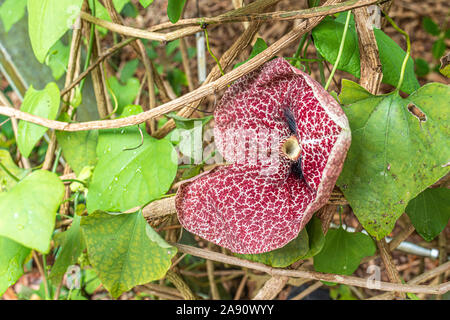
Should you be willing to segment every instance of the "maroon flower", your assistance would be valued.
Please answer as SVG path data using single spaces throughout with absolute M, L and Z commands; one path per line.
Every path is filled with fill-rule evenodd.
M 232 164 L 214 169 L 182 184 L 177 193 L 176 204 L 179 220 L 187 230 L 236 253 L 261 253 L 280 248 L 295 238 L 310 219 L 313 213 L 326 203 L 340 173 L 351 139 L 350 131 L 347 119 L 339 105 L 321 86 L 308 75 L 293 67 L 282 58 L 276 58 L 238 80 L 226 91 L 215 111 L 215 144 L 225 159 Z

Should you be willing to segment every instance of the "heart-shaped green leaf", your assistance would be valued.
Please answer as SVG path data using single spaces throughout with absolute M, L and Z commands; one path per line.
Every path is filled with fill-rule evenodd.
M 312 217 L 306 226 L 307 231 L 309 240 L 309 249 L 305 256 L 301 259 L 306 259 L 314 256 L 318 254 L 322 249 L 325 243 L 325 236 L 322 229 L 322 223 L 320 219 L 316 217 Z
M 347 275 L 351 275 L 358 267 L 362 258 L 373 255 L 376 251 L 376 247 L 372 239 L 368 236 L 362 233 L 350 233 L 341 228 L 337 229 L 332 229 L 327 232 L 324 248 L 314 257 L 314 268 L 320 272 Z
M 54 239 L 60 247 L 60 249 L 51 270 L 49 277 L 52 282 L 57 285 L 61 282 L 66 271 L 69 266 L 77 263 L 77 259 L 83 251 L 85 247 L 85 245 L 80 226 L 81 218 L 79 215 L 75 214 L 73 218 L 72 224 L 68 230 L 63 232 L 56 235 Z
M 450 218 L 450 190 L 445 188 L 434 188 L 432 189 L 427 189 L 421 193 L 415 198 L 411 200 L 405 210 L 417 232 L 427 241 L 432 241 L 446 226 Z
M 31 250 L 8 238 L 0 236 L 0 298 L 8 287 L 12 285 L 22 276 L 23 272 L 23 264 L 25 260 L 29 254 Z
M 55 83 L 51 82 L 42 90 L 35 90 L 31 85 L 26 93 L 21 107 L 21 111 L 45 118 L 53 120 L 56 118 L 59 106 L 60 98 L 60 92 L 58 87 Z M 17 144 L 20 151 L 24 157 L 28 157 L 36 144 L 48 129 L 42 126 L 21 120 L 18 125 Z
M 97 272 L 105 288 L 115 297 L 137 285 L 159 279 L 165 275 L 171 264 L 171 260 L 178 250 L 168 244 L 148 225 L 141 212 L 137 212 L 129 214 L 109 214 L 98 211 L 82 218 L 81 225 L 84 234 L 88 251 L 89 260 Z
M 55 215 L 64 195 L 64 186 L 56 174 L 47 171 L 39 170 L 32 173 L 18 183 L 9 191 L 0 194 L 0 236 L 7 237 L 23 245 L 37 250 L 44 253 L 48 252 L 55 221 Z
M 450 158 L 450 125 L 448 115 L 450 104 L 450 88 L 444 84 L 432 83 L 424 86 L 405 99 L 401 98 L 396 92 L 381 96 L 363 95 L 357 85 L 343 80 L 342 94 L 340 97 L 352 131 L 352 144 L 348 152 L 341 175 L 337 183 L 345 195 L 362 225 L 372 235 L 380 239 L 390 233 L 397 219 L 404 211 L 409 201 L 448 172 L 448 162 Z M 357 101 L 352 96 L 352 92 L 362 99 Z
M 0 17 L 3 23 L 4 28 L 7 33 L 13 25 L 17 22 L 22 19 L 25 13 L 25 9 L 27 5 L 27 0 L 7 0 L 3 2 L 0 8 Z
M 49 50 L 64 34 L 72 26 L 80 11 L 83 0 L 28 0 L 28 29 L 31 42 L 34 53 L 40 63 L 44 63 L 47 54 Z
M 134 59 L 129 61 L 128 61 L 121 70 L 120 73 L 120 80 L 122 83 L 126 83 L 130 78 L 132 78 L 136 71 L 138 67 L 139 63 L 139 59 Z
M 100 131 L 97 149 L 98 163 L 94 171 L 87 198 L 87 208 L 89 213 L 96 210 L 113 211 L 124 211 L 147 203 L 158 198 L 167 192 L 175 177 L 178 165 L 175 151 L 170 141 L 154 139 L 143 131 L 143 141 L 137 128 L 133 127 Z
M 388 36 L 382 31 L 374 28 L 374 32 L 379 52 L 379 56 L 382 67 L 383 75 L 383 82 L 395 86 L 398 84 L 402 63 L 406 53 Z M 312 33 L 315 45 L 320 54 L 328 61 L 333 64 L 337 58 L 345 24 L 342 19 L 334 19 L 328 18 L 321 22 L 318 26 L 313 29 Z M 354 23 L 351 23 L 347 32 L 345 43 L 341 58 L 338 67 L 338 69 L 348 72 L 358 78 L 360 77 L 360 58 L 357 32 Z M 419 88 L 419 84 L 415 76 L 414 67 L 414 62 L 410 56 L 407 63 L 403 84 L 400 89 L 406 93 L 410 93 Z
M 168 0 L 167 13 L 169 20 L 173 23 L 175 23 L 180 19 L 186 0 Z

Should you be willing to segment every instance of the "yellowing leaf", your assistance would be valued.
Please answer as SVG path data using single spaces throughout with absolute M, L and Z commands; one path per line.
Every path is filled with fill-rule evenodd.
M 141 212 L 137 212 L 129 214 L 109 214 L 97 211 L 82 219 L 81 226 L 84 233 L 88 251 L 89 260 L 97 272 L 100 279 L 105 287 L 111 294 L 115 298 L 137 285 L 146 283 L 163 277 L 171 265 L 171 260 L 178 250 L 168 244 L 148 225 Z

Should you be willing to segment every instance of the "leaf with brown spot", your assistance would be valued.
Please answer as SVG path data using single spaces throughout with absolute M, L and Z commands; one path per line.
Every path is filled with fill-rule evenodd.
M 352 143 L 338 183 L 361 223 L 368 232 L 379 239 L 390 233 L 397 219 L 404 211 L 409 201 L 448 172 L 446 165 L 450 158 L 450 125 L 448 115 L 450 104 L 450 87 L 439 83 L 426 84 L 404 100 L 395 92 L 386 95 L 374 96 L 361 94 L 361 87 L 348 81 L 343 81 L 343 93 L 340 97 L 352 131 Z M 353 90 L 360 99 L 351 98 Z

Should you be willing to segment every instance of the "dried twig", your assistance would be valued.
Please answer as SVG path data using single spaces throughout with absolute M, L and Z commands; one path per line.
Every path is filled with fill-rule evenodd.
M 100 118 L 105 118 L 110 112 L 108 107 L 109 97 L 106 88 L 104 76 L 103 71 L 100 65 L 93 68 L 91 73 L 94 91 L 96 99 L 98 113 Z M 94 27 L 94 35 L 92 40 L 93 42 L 91 58 L 92 60 L 96 60 L 99 56 L 101 51 L 99 49 L 98 35 Z M 90 40 L 90 32 L 91 28 L 89 23 L 83 23 L 83 31 L 86 38 Z M 65 91 L 61 92 L 61 96 L 65 96 Z
M 122 25 L 104 20 L 98 18 L 93 16 L 88 13 L 81 11 L 80 15 L 83 20 L 90 22 L 114 32 L 130 37 L 137 38 L 159 41 L 163 42 L 172 41 L 195 33 L 201 31 L 201 27 L 189 27 L 176 31 L 164 34 L 160 33 L 143 30 L 127 26 Z
M 194 77 L 193 77 L 189 62 L 188 49 L 187 44 L 185 38 L 181 38 L 180 41 L 180 53 L 181 51 L 183 69 L 186 75 L 188 86 L 189 91 L 191 91 L 195 89 L 194 84 Z
M 286 11 L 263 13 L 256 13 L 254 9 L 250 10 L 249 5 L 228 12 L 215 17 L 206 17 L 187 19 L 182 19 L 174 24 L 165 23 L 151 27 L 149 30 L 154 31 L 158 31 L 166 29 L 170 29 L 180 27 L 196 26 L 204 24 L 211 25 L 248 21 L 283 21 L 290 20 L 305 19 L 319 16 L 325 11 L 332 14 L 383 2 L 382 0 L 350 0 L 334 5 L 328 5 L 293 11 Z M 150 38 L 154 34 L 149 34 Z
M 439 250 L 439 264 L 441 265 L 448 261 L 447 248 L 447 241 L 446 232 L 442 231 L 438 238 Z M 443 283 L 445 280 L 445 273 L 444 273 L 440 275 L 439 279 L 439 283 Z M 437 298 L 438 300 L 442 300 L 442 295 L 438 295 Z
M 246 284 L 249 277 L 248 274 L 245 274 L 242 278 L 236 291 L 234 298 L 234 300 L 239 300 L 241 296 L 244 289 L 245 285 Z
M 177 289 L 165 286 L 152 283 L 149 283 L 144 285 L 136 287 L 134 290 L 139 291 L 144 291 L 164 299 L 173 300 L 183 300 L 183 297 Z
M 366 279 L 357 277 L 321 273 L 319 272 L 303 270 L 292 270 L 273 268 L 263 264 L 250 261 L 199 248 L 189 246 L 176 243 L 170 244 L 177 247 L 179 251 L 206 259 L 238 266 L 264 272 L 272 276 L 283 276 L 290 277 L 311 279 L 323 281 L 339 283 L 358 287 L 371 288 L 371 284 Z M 380 281 L 377 290 L 403 292 L 437 294 L 442 294 L 450 290 L 450 282 L 439 285 L 433 286 L 402 284 L 393 283 Z M 449 268 L 450 264 L 445 266 Z
M 287 283 L 289 278 L 286 276 L 274 276 L 265 282 L 263 286 L 258 292 L 253 299 L 254 300 L 271 300 L 275 298 L 285 286 Z
M 233 44 L 222 56 L 220 60 L 220 64 L 225 68 L 229 66 L 232 62 L 242 50 L 250 44 L 252 39 L 259 29 L 260 23 L 256 22 L 251 24 L 237 40 Z M 162 138 L 175 128 L 175 123 L 173 119 L 169 119 L 160 129 L 159 128 L 153 136 L 157 138 Z M 195 111 L 199 106 L 202 103 L 203 99 L 199 99 L 201 100 L 196 101 L 189 106 L 185 107 L 178 112 L 177 115 L 185 117 L 190 117 Z M 218 79 L 221 75 L 220 71 L 218 66 L 216 65 L 212 70 L 202 85 L 203 86 L 213 81 Z
M 196 298 L 192 291 L 189 287 L 181 277 L 181 276 L 171 270 L 168 270 L 166 274 L 166 278 L 179 290 L 185 300 L 196 300 Z
M 332 14 L 381 2 L 383 0 L 350 0 L 338 4 L 328 3 L 323 6 L 296 11 L 286 12 L 275 12 L 263 14 L 252 13 L 253 6 L 246 6 L 229 12 L 213 18 L 184 19 L 170 27 L 176 27 L 183 26 L 183 28 L 167 33 L 162 33 L 154 32 L 154 30 L 160 30 L 169 26 L 166 24 L 163 26 L 155 26 L 150 31 L 134 28 L 103 20 L 93 16 L 86 12 L 82 11 L 80 15 L 82 19 L 117 33 L 132 37 L 140 38 L 165 42 L 170 41 L 200 32 L 203 25 L 213 25 L 228 22 L 257 21 L 266 20 L 266 21 L 283 20 L 290 20 L 314 18 L 321 16 Z M 261 1 L 264 3 L 269 1 Z
M 66 75 L 65 81 L 65 85 L 71 84 L 69 83 L 73 81 L 73 78 L 77 71 L 77 64 L 81 56 L 80 52 L 81 42 L 81 22 L 79 18 L 76 23 L 78 27 L 74 29 L 72 36 L 69 58 Z M 44 162 L 42 168 L 44 170 L 50 170 L 52 167 L 56 149 L 57 144 L 55 132 L 53 130 L 50 135 L 50 142 L 47 149 L 45 156 Z M 60 112 L 70 111 L 70 105 L 63 102 Z M 74 96 L 74 92 L 64 95 L 62 99 L 70 102 L 72 97 Z M 66 207 L 68 204 L 66 202 Z
M 357 30 L 359 42 L 359 49 L 361 60 L 361 70 L 360 85 L 373 94 L 377 94 L 383 77 L 381 63 L 379 57 L 378 47 L 373 30 L 373 28 L 370 24 L 370 17 L 367 8 L 362 8 L 354 9 L 355 18 L 355 22 L 357 26 Z
M 281 50 L 295 41 L 303 34 L 308 32 L 322 20 L 324 16 L 320 16 L 305 21 L 295 27 L 274 43 L 265 50 L 254 57 L 254 58 L 216 80 L 178 98 L 164 104 L 158 107 L 136 115 L 112 120 L 92 121 L 81 123 L 68 123 L 42 118 L 17 110 L 4 107 L 0 107 L 0 114 L 17 118 L 57 130 L 66 131 L 76 131 L 117 128 L 139 124 L 147 120 L 152 119 L 167 113 L 178 109 L 184 105 L 191 103 L 224 88 L 229 84 L 242 76 L 254 70 L 274 56 Z M 334 4 L 337 0 L 328 0 L 325 5 Z
M 392 259 L 392 257 L 390 253 L 388 245 L 385 240 L 386 239 L 382 239 L 378 241 L 376 241 L 380 254 L 382 260 L 387 272 L 389 280 L 393 283 L 396 283 L 401 284 L 402 282 L 399 274 Z M 399 293 L 399 296 L 404 299 L 406 297 L 404 293 Z
M 131 38 L 124 40 L 121 42 L 106 50 L 101 54 L 97 57 L 97 60 L 91 64 L 90 64 L 88 68 L 84 71 L 74 80 L 69 84 L 62 90 L 61 89 L 61 94 L 62 98 L 65 95 L 77 85 L 94 69 L 107 58 L 113 54 L 120 49 L 133 42 L 137 40 L 136 38 Z
M 213 300 L 220 300 L 220 297 L 218 289 L 215 281 L 214 280 L 214 265 L 212 260 L 207 260 L 206 263 L 206 267 L 208 276 L 209 284 L 210 282 L 211 295 Z M 208 249 L 210 249 L 211 250 L 213 246 L 212 243 L 208 243 Z
M 444 273 L 450 270 L 450 261 L 441 265 L 422 274 L 407 282 L 408 285 L 415 285 L 423 283 Z M 395 292 L 388 292 L 369 298 L 369 300 L 386 300 L 391 299 L 395 297 Z M 440 285 L 442 292 L 442 294 L 450 290 L 450 281 Z

